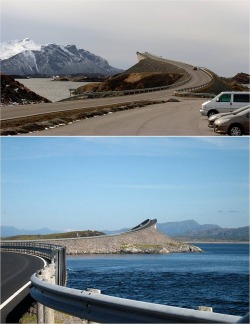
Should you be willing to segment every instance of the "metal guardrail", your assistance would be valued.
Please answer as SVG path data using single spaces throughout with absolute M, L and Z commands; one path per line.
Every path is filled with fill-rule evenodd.
M 88 291 L 68 288 L 54 285 L 40 280 L 34 274 L 31 278 L 32 285 L 31 292 L 32 297 L 40 303 L 48 307 L 91 321 L 105 323 L 235 323 L 243 318 L 242 317 L 195 310 L 156 304 L 109 296 Z
M 210 80 L 206 83 L 202 85 L 194 87 L 185 88 L 181 89 L 175 91 L 175 95 L 182 94 L 180 93 L 187 92 L 193 92 L 191 91 L 203 89 L 213 84 L 214 80 L 214 79 L 211 73 L 210 72 L 203 68 L 198 68 L 201 70 L 205 73 L 210 77 Z
M 27 241 L 1 241 L 0 244 L 2 251 L 10 251 L 33 254 L 41 256 L 51 261 L 51 267 L 47 267 L 31 277 L 31 283 L 30 294 L 38 303 L 38 323 L 53 323 L 55 316 L 51 313 L 52 309 L 56 310 L 91 321 L 106 323 L 235 323 L 237 322 L 248 323 L 249 316 L 244 317 L 207 312 L 196 310 L 150 303 L 99 294 L 95 292 L 74 289 L 63 287 L 66 279 L 65 248 L 61 246 L 57 245 Z M 147 220 L 141 224 L 146 227 L 149 221 Z M 51 283 L 49 277 L 57 279 Z M 42 274 L 46 272 L 46 275 Z
M 184 80 L 180 81 L 170 85 L 158 87 L 149 88 L 135 89 L 127 90 L 115 91 L 95 92 L 84 92 L 78 95 L 74 95 L 73 99 L 74 98 L 82 97 L 89 98 L 94 98 L 110 96 L 124 96 L 134 94 L 151 92 L 164 90 L 176 87 L 181 85 L 184 84 L 189 81 L 191 77 L 190 76 Z M 71 91 L 73 90 L 72 88 Z
M 27 254 L 31 254 L 45 259 L 46 260 L 55 264 L 55 281 L 57 285 L 65 285 L 66 281 L 66 248 L 59 245 L 50 244 L 38 242 L 30 241 L 1 241 L 0 244 L 1 251 L 8 252 L 14 252 Z

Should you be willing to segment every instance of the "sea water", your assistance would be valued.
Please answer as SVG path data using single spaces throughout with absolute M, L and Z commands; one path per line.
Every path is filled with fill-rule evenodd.
M 161 255 L 153 254 L 127 255 L 101 255 L 73 256 L 67 257 L 68 279 L 67 283 L 68 287 L 84 290 L 88 288 L 100 289 L 103 294 L 142 301 L 194 309 L 200 306 L 207 306 L 212 307 L 214 312 L 240 316 L 244 316 L 249 310 L 249 244 L 195 244 L 203 249 L 205 253 L 177 253 Z
M 70 97 L 70 93 L 69 89 L 76 89 L 81 86 L 86 84 L 90 82 L 84 82 L 62 81 L 55 81 L 54 82 L 52 78 L 32 78 L 28 79 L 17 79 L 15 80 L 21 83 L 26 87 L 37 94 L 46 98 L 54 102 Z

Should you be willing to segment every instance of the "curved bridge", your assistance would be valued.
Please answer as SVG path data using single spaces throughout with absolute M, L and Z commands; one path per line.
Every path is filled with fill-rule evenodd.
M 60 245 L 66 247 L 67 254 L 70 255 L 99 254 L 109 254 L 132 253 L 161 253 L 184 252 L 201 252 L 201 249 L 192 245 L 187 244 L 176 241 L 167 236 L 156 229 L 157 219 L 152 220 L 148 219 L 138 225 L 127 231 L 122 233 L 116 234 L 87 237 L 81 237 L 64 239 L 42 240 L 38 242 L 43 242 Z
M 9 107 L 0 107 L 1 115 L 1 120 L 17 119 L 24 118 L 28 116 L 37 116 L 45 114 L 50 114 L 60 112 L 84 109 L 87 108 L 91 108 L 120 103 L 126 103 L 138 100 L 157 99 L 159 96 L 158 91 L 153 93 L 150 91 L 139 91 L 134 94 L 126 94 L 126 96 L 122 96 L 105 98 L 92 99 L 78 100 L 66 102 L 57 102 L 46 104 L 47 103 L 32 105 L 23 105 L 16 107 L 13 106 Z M 211 81 L 211 77 L 205 71 L 200 69 L 196 71 L 193 70 L 193 66 L 189 64 L 161 58 L 148 53 L 140 53 L 139 55 L 159 62 L 163 61 L 183 69 L 188 73 L 189 77 L 179 83 L 178 82 L 170 87 L 161 87 L 165 90 L 161 90 L 161 95 L 167 95 L 171 94 L 173 89 L 178 90 L 182 90 L 182 86 L 185 84 L 185 89 L 192 89 L 206 85 Z

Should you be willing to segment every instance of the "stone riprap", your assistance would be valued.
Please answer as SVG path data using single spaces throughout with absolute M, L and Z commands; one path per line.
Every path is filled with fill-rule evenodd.
M 83 255 L 84 254 L 118 254 L 127 253 L 125 254 L 134 253 L 161 253 L 163 254 L 175 252 L 202 252 L 201 248 L 188 244 L 178 242 L 170 238 L 156 229 L 156 220 L 150 221 L 148 219 L 148 225 L 142 226 L 138 225 L 136 228 L 121 234 L 113 235 L 106 235 L 93 237 L 89 237 L 69 239 L 46 240 L 46 243 L 56 244 L 61 245 L 66 247 L 66 252 L 68 255 L 77 254 Z

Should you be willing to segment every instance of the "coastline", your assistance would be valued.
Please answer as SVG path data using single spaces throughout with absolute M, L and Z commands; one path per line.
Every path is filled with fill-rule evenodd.
M 180 241 L 186 244 L 198 244 L 196 243 L 205 244 L 250 244 L 250 242 L 248 241 Z

